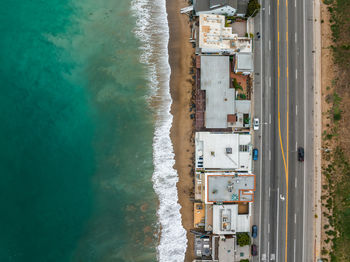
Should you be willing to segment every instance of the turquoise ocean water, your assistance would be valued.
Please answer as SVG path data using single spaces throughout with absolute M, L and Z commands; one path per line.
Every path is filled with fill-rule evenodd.
M 124 262 L 157 260 L 158 230 L 157 218 L 158 198 L 153 188 L 152 175 L 154 170 L 152 145 L 155 127 L 155 113 L 146 100 L 150 91 L 147 82 L 147 69 L 140 62 L 140 41 L 134 34 L 136 20 L 130 10 L 131 0 L 56 0 L 44 1 L 2 0 L 0 4 L 0 159 L 0 261 L 51 262 L 79 261 L 83 262 L 108 261 Z

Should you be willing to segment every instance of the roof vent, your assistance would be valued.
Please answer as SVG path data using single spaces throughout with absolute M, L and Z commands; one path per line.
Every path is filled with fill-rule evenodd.
M 232 149 L 233 148 L 230 147 L 226 148 L 226 154 L 232 154 Z

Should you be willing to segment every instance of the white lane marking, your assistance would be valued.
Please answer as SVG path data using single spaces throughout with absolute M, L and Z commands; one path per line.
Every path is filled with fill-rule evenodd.
M 297 43 L 297 33 L 295 31 L 295 43 Z
M 298 115 L 298 106 L 296 104 L 296 115 Z
M 295 0 L 295 8 L 297 5 L 297 0 Z
M 262 119 L 264 119 L 263 105 L 262 101 L 264 100 L 262 98 L 263 96 L 262 92 L 263 88 L 263 71 L 262 73 L 263 67 L 263 52 L 262 54 L 263 48 L 263 42 L 265 41 L 260 41 L 260 71 L 261 69 L 260 76 L 260 97 L 261 105 L 260 110 Z M 259 180 L 260 186 L 259 185 L 260 190 L 259 209 L 259 226 L 261 226 L 261 222 L 262 216 L 261 217 L 262 197 L 262 174 L 261 176 L 262 170 L 262 158 L 260 158 L 260 176 Z M 264 35 L 262 24 L 262 13 L 260 13 L 260 22 L 259 31 Z M 259 242 L 258 253 L 261 254 L 261 234 L 259 234 Z M 261 130 L 261 135 L 263 138 L 264 131 L 264 127 L 262 127 Z M 262 152 L 262 143 L 260 143 L 260 152 Z
M 296 261 L 296 239 L 294 239 L 294 262 Z
M 271 40 L 269 40 L 269 49 L 271 52 Z
M 271 9 L 269 4 L 269 16 L 271 13 Z
M 297 141 L 295 145 L 295 149 L 297 152 Z
M 296 225 L 297 217 L 296 212 L 294 215 L 294 222 Z
M 276 251 L 276 256 L 278 259 L 278 251 L 279 251 L 278 247 L 279 239 L 278 241 L 279 237 L 279 201 L 280 203 L 279 198 L 279 188 L 277 188 L 277 223 L 276 238 L 276 244 L 277 242 Z
M 269 261 L 269 250 L 270 244 L 268 240 L 267 251 L 267 261 Z
M 298 77 L 298 70 L 296 68 L 295 75 L 296 80 Z
M 269 78 L 269 87 L 271 87 L 271 75 Z
M 269 114 L 269 124 L 271 124 L 271 114 Z
M 304 42 L 303 40 L 304 46 L 304 58 L 303 56 L 304 64 L 304 100 L 304 145 L 306 145 L 306 115 L 307 111 L 306 102 L 306 76 L 305 67 L 307 63 L 306 62 L 306 40 L 305 42 L 306 36 L 306 14 L 305 10 L 306 6 L 306 2 L 307 1 L 303 0 L 303 36 Z M 303 196 L 303 227 L 302 236 L 303 234 L 302 241 L 302 257 L 301 261 L 305 261 L 305 254 L 306 250 L 305 245 L 306 223 L 306 188 L 305 183 L 306 185 L 306 175 L 305 177 L 306 171 L 306 165 L 304 165 L 304 174 L 303 185 L 304 189 Z
M 270 232 L 270 222 L 268 225 L 268 235 Z
M 295 188 L 297 188 L 297 177 L 295 177 Z
M 269 150 L 269 159 L 271 162 L 271 150 Z
M 269 198 L 270 196 L 271 188 L 269 186 Z

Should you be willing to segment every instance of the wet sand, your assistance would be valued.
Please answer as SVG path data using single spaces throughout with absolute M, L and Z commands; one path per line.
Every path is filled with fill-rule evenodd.
M 174 148 L 175 158 L 175 167 L 179 176 L 178 188 L 179 202 L 182 207 L 181 209 L 182 221 L 184 227 L 187 231 L 188 246 L 185 261 L 191 262 L 194 258 L 193 243 L 193 235 L 189 231 L 193 226 L 193 203 L 189 200 L 193 191 L 193 178 L 191 174 L 192 163 L 192 159 L 194 151 L 194 146 L 192 142 L 194 129 L 193 122 L 190 118 L 190 114 L 189 109 L 191 104 L 192 90 L 192 86 L 191 82 L 192 78 L 189 72 L 191 64 L 191 57 L 194 53 L 194 50 L 189 42 L 190 34 L 190 26 L 188 16 L 184 14 L 180 14 L 180 9 L 188 5 L 187 1 L 183 0 L 167 0 L 167 6 L 168 18 L 170 30 L 169 51 L 169 58 L 171 69 L 170 90 L 173 101 L 171 111 L 172 115 L 174 116 L 171 131 L 171 137 Z

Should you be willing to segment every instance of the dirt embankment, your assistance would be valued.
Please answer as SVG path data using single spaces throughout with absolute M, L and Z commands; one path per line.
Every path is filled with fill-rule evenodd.
M 338 0 L 323 0 L 321 7 L 322 53 L 322 168 L 322 256 L 325 261 L 350 261 L 350 254 L 349 250 L 350 244 L 350 130 L 349 126 L 350 122 L 350 8 L 350 1 Z

